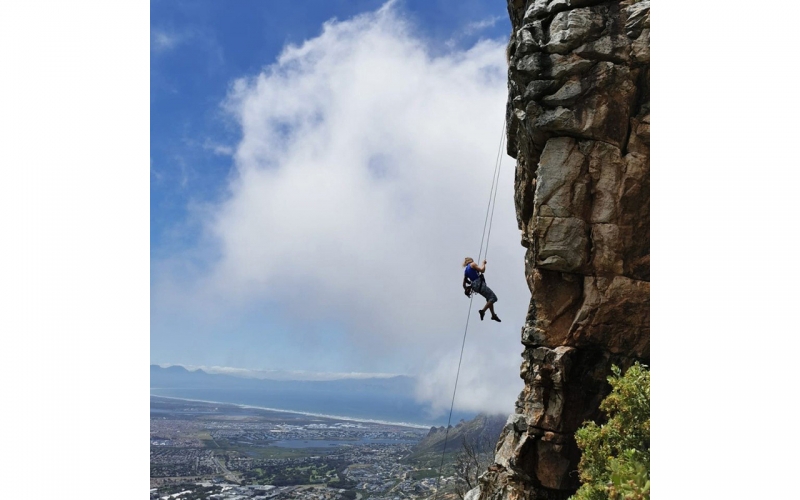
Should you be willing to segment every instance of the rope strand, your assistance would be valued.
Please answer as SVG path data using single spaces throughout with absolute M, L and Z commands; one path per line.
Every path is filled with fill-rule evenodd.
M 502 147 L 505 141 L 505 118 L 504 118 L 494 170 L 492 176 L 492 181 L 486 213 L 479 252 L 479 261 L 483 253 L 485 240 L 486 246 L 486 254 L 488 254 L 488 247 L 496 201 L 497 190 L 502 161 Z M 467 317 L 464 331 L 454 387 L 448 419 L 443 447 L 434 495 L 432 500 L 436 500 L 438 494 L 451 423 L 454 404 L 466 340 L 474 295 L 473 293 L 470 297 Z
M 485 249 L 484 258 L 488 257 L 488 250 L 492 226 L 494 211 L 496 206 L 496 202 L 497 190 L 499 186 L 499 182 L 500 168 L 502 160 L 501 158 L 498 163 L 497 174 L 497 180 L 492 201 L 492 208 L 491 215 L 489 219 L 489 224 L 488 233 L 486 239 L 486 245 Z M 505 134 L 501 140 L 501 148 L 506 138 Z
M 487 208 L 478 256 L 478 262 L 483 255 L 484 259 L 488 253 L 488 248 L 496 202 L 497 188 L 499 181 L 500 169 L 502 161 L 502 156 L 501 151 L 506 138 L 506 122 L 504 117 L 500 140 L 490 190 L 489 202 Z M 434 495 L 432 500 L 436 500 L 439 489 L 447 443 L 458 382 L 470 317 L 473 300 L 473 295 L 471 295 L 464 332 L 454 388 L 443 447 Z M 529 7 L 530 0 L 526 0 L 521 21 L 523 23 Z M 484 238 L 486 243 L 485 254 L 483 253 L 484 249 Z M 488 223 L 488 233 L 487 230 L 487 221 Z
M 477 262 L 479 262 L 483 253 L 484 240 L 486 236 L 487 223 L 492 224 L 489 222 L 490 212 L 490 208 L 492 204 L 493 197 L 493 193 L 496 192 L 496 182 L 497 184 L 499 166 L 501 161 L 501 152 L 505 134 L 505 117 L 503 121 L 503 126 L 501 130 L 500 142 L 495 162 L 494 170 L 492 175 L 492 179 L 484 224 L 482 232 L 482 237 L 479 249 L 478 258 Z

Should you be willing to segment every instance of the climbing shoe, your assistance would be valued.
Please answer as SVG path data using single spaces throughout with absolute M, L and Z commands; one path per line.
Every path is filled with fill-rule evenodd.
M 493 320 L 499 322 L 501 322 L 500 318 L 497 316 L 495 315 L 490 318 Z
M 481 321 L 483 321 L 484 320 L 485 312 L 484 310 L 478 310 Z

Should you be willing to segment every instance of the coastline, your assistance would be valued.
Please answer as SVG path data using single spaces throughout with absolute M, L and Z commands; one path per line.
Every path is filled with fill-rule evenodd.
M 318 417 L 335 420 L 364 423 L 368 423 L 412 428 L 419 429 L 430 429 L 431 425 L 412 424 L 414 423 L 387 421 L 374 419 L 356 418 L 337 415 L 333 415 L 275 408 L 225 402 L 196 399 L 157 395 L 150 393 L 150 398 L 159 398 L 186 401 L 207 403 L 232 406 L 242 408 L 253 409 Z

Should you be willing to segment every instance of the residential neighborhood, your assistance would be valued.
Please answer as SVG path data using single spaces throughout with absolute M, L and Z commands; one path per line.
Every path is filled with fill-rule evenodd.
M 228 405 L 160 399 L 154 399 L 152 404 L 150 446 L 151 500 L 241 499 L 374 500 L 397 500 L 423 498 L 432 495 L 436 487 L 436 469 L 407 460 L 415 447 L 429 430 L 386 423 L 336 421 L 330 418 L 241 408 Z M 440 491 L 451 489 L 454 478 L 448 475 L 440 481 Z

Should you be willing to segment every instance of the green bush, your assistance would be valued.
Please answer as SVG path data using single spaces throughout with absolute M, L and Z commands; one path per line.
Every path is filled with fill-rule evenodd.
M 608 422 L 599 426 L 593 422 L 588 422 L 576 432 L 576 441 L 582 452 L 579 468 L 582 485 L 572 500 L 649 500 L 650 496 L 650 374 L 646 366 L 636 363 L 622 375 L 618 366 L 612 366 L 613 375 L 608 378 L 613 390 L 599 407 L 608 415 Z

